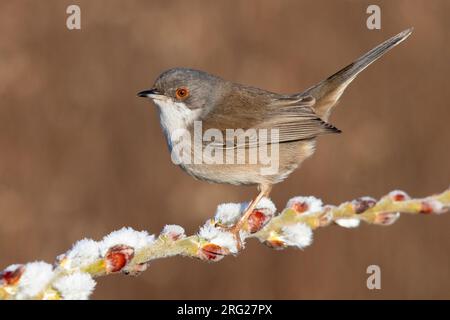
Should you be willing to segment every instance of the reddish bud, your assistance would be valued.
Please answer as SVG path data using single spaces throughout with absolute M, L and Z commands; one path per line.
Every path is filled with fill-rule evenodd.
M 430 214 L 434 212 L 433 208 L 431 204 L 425 201 L 424 200 L 421 204 L 421 206 L 420 213 L 423 214 Z
M 183 235 L 182 234 L 178 234 L 172 233 L 174 234 L 168 234 L 168 236 L 171 240 L 175 241 L 181 239 Z
M 117 245 L 110 248 L 106 254 L 105 258 L 106 264 L 106 269 L 107 273 L 117 272 L 123 269 L 131 260 L 134 256 L 134 250 L 132 247 L 124 245 Z
M 278 250 L 286 248 L 287 246 L 284 242 L 278 239 L 274 238 L 272 239 L 267 240 L 263 243 L 265 244 L 269 247 L 273 249 Z
M 4 271 L 0 274 L 0 278 L 1 282 L 8 286 L 14 285 L 17 284 L 25 270 L 25 266 L 23 265 L 19 265 L 13 270 Z
M 185 236 L 184 235 L 184 234 L 172 232 L 168 232 L 168 233 L 163 234 L 170 239 L 170 240 L 175 241 L 180 239 Z
M 330 223 L 331 223 L 333 217 L 331 213 L 328 208 L 323 214 L 322 214 L 318 217 L 318 221 L 319 227 L 322 227 L 328 225 Z
M 130 268 L 125 268 L 127 269 L 122 272 L 128 275 L 136 276 L 148 269 L 149 263 L 147 262 L 145 263 L 143 263 L 134 265 Z
M 292 209 L 294 209 L 297 213 L 301 213 L 305 212 L 309 210 L 309 206 L 308 203 L 304 202 L 297 202 L 293 204 Z
M 175 241 L 185 237 L 185 233 L 183 228 L 177 225 L 166 225 L 163 230 L 161 234 L 163 236 L 164 236 L 173 241 Z
M 405 192 L 401 191 L 393 191 L 389 194 L 391 198 L 391 199 L 395 201 L 404 201 L 410 199 L 410 198 Z
M 228 254 L 228 250 L 218 245 L 212 243 L 208 243 L 201 247 L 201 248 L 198 255 L 200 259 L 211 261 L 217 261 L 221 260 L 224 256 Z
M 262 229 L 262 228 L 265 224 L 267 222 L 268 218 L 265 214 L 260 211 L 253 211 L 249 216 L 247 221 L 248 225 L 248 230 L 250 233 L 254 233 Z
M 366 211 L 371 208 L 376 204 L 376 200 L 372 198 L 368 197 L 361 197 L 363 198 L 359 198 L 353 201 L 354 209 L 356 214 L 360 214 Z
M 374 222 L 375 224 L 384 225 L 390 225 L 394 223 L 400 216 L 400 213 L 396 212 L 384 212 L 376 215 Z

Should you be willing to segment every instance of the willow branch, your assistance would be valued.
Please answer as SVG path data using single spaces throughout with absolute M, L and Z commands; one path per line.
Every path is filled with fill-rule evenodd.
M 127 274 L 136 275 L 147 269 L 150 261 L 180 255 L 207 261 L 218 261 L 228 255 L 237 255 L 246 246 L 238 246 L 235 237 L 223 226 L 231 226 L 239 219 L 247 204 L 232 204 L 220 204 L 215 216 L 204 224 L 196 235 L 186 236 L 183 228 L 176 225 L 167 225 L 157 237 L 144 231 L 136 231 L 130 228 L 123 228 L 108 235 L 100 241 L 84 239 L 74 244 L 71 249 L 58 257 L 53 265 L 43 262 L 12 265 L 6 268 L 0 275 L 0 299 L 87 299 L 94 289 L 96 283 L 94 279 L 98 277 L 121 272 Z M 318 228 L 334 224 L 349 228 L 357 227 L 363 221 L 369 224 L 382 225 L 390 225 L 398 219 L 401 213 L 414 214 L 438 214 L 448 211 L 450 207 L 450 188 L 442 193 L 420 199 L 411 199 L 404 191 L 394 191 L 378 200 L 368 197 L 360 198 L 337 206 L 323 205 L 321 200 L 311 197 L 296 197 L 291 199 L 284 210 L 277 214 L 274 204 L 268 199 L 262 199 L 241 230 L 241 238 L 244 245 L 246 240 L 254 238 L 274 249 L 283 249 L 289 247 L 303 248 L 311 244 L 313 231 Z

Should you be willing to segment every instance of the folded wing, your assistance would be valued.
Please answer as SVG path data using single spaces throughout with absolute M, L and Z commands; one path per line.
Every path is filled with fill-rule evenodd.
M 223 138 L 214 140 L 213 146 L 225 148 L 248 147 L 253 147 L 259 144 L 284 143 L 311 139 L 326 133 L 339 133 L 340 130 L 322 120 L 314 111 L 315 99 L 311 96 L 300 97 L 294 96 L 283 96 L 253 88 L 240 87 L 234 94 L 230 93 L 227 97 L 227 101 L 222 101 L 217 108 L 205 116 L 203 120 L 203 130 L 220 129 Z M 235 133 L 231 136 L 229 129 Z M 267 132 L 265 140 L 263 132 Z M 278 132 L 274 136 L 270 134 Z

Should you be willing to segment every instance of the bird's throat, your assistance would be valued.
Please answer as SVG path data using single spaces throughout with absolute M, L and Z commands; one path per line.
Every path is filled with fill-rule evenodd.
M 169 99 L 162 100 L 156 100 L 155 98 L 154 103 L 158 106 L 160 117 L 160 122 L 168 143 L 170 149 L 172 149 L 173 144 L 175 143 L 174 139 L 177 139 L 177 132 L 182 133 L 182 131 L 187 129 L 194 121 L 199 119 L 201 111 L 201 109 L 195 109 L 193 110 L 187 107 L 184 103 L 180 102 L 175 102 Z

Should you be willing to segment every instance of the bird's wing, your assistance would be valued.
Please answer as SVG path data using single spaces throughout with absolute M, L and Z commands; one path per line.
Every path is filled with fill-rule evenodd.
M 279 138 L 281 143 L 308 139 L 316 137 L 319 135 L 329 133 L 339 133 L 340 130 L 322 120 L 314 111 L 313 107 L 315 103 L 315 99 L 309 95 L 300 99 L 298 97 L 278 98 L 273 101 L 268 107 L 267 116 L 261 124 L 261 127 L 266 127 L 279 130 Z
M 302 97 L 277 95 L 252 88 L 244 88 L 240 87 L 237 95 L 232 93 L 211 112 L 203 118 L 204 130 L 217 129 L 222 132 L 222 138 L 217 137 L 209 145 L 226 148 L 247 147 L 263 144 L 291 142 L 310 139 L 322 134 L 341 132 L 338 129 L 322 120 L 313 110 L 315 99 L 310 96 Z M 233 130 L 231 135 L 229 129 Z

